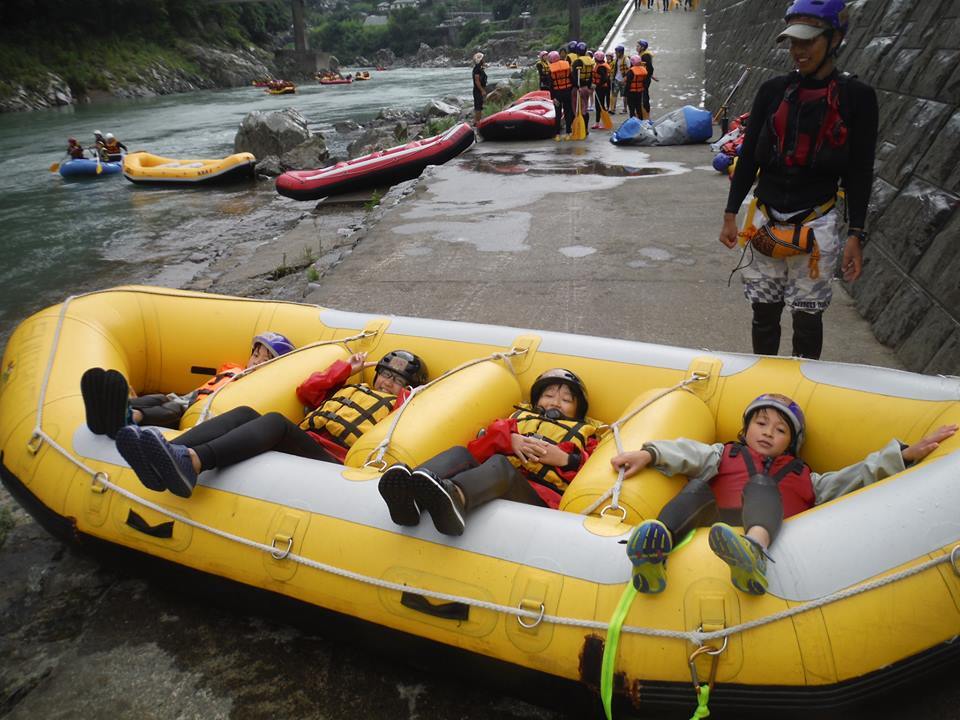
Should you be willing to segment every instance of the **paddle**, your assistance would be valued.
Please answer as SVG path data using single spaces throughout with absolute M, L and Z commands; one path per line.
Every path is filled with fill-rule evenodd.
M 99 148 L 95 148 L 94 151 L 96 158 L 97 163 L 96 168 L 96 174 L 99 175 L 102 173 L 102 167 L 100 155 Z
M 53 162 L 49 167 L 49 171 L 53 173 L 57 172 L 59 169 L 61 163 L 59 162 Z
M 606 130 L 613 130 L 613 122 L 611 117 L 606 107 L 601 104 L 600 108 L 601 110 L 601 123 L 602 127 Z
M 570 139 L 576 141 L 585 140 L 586 136 L 586 130 L 585 125 L 581 111 L 581 97 L 579 92 L 579 88 L 574 88 L 577 95 L 575 118 L 573 122 L 570 137 Z

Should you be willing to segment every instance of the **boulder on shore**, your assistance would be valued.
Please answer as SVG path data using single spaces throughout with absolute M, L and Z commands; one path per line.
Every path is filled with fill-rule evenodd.
M 287 108 L 281 111 L 268 112 L 252 111 L 245 116 L 235 137 L 234 144 L 234 152 L 252 152 L 259 160 L 269 155 L 279 156 L 313 137 L 305 117 L 294 108 Z

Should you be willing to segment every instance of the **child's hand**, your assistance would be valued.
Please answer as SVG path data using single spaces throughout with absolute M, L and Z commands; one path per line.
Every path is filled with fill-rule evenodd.
M 631 477 L 647 467 L 652 461 L 652 455 L 648 450 L 627 451 L 611 458 L 611 464 L 614 470 L 619 472 L 622 467 L 625 478 Z
M 954 424 L 952 425 L 945 425 L 940 427 L 932 433 L 904 449 L 902 452 L 903 459 L 907 462 L 918 462 L 923 459 L 936 449 L 938 448 L 941 442 L 955 434 L 960 426 Z
M 351 355 L 348 361 L 351 367 L 351 375 L 361 371 L 365 366 L 364 362 L 368 353 L 364 352 L 361 352 Z

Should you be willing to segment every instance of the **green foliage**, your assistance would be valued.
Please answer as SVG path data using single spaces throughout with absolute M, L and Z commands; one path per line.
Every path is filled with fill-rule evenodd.
M 371 195 L 370 199 L 364 204 L 365 209 L 368 211 L 372 210 L 380 204 L 382 197 L 379 191 L 374 190 Z
M 460 120 L 455 116 L 448 116 L 440 118 L 432 118 L 424 125 L 423 134 L 428 137 L 440 134 L 454 126 Z

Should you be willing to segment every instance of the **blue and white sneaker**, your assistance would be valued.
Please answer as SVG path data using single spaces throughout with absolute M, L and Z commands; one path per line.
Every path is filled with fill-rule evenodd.
M 766 575 L 766 555 L 761 546 L 751 539 L 734 531 L 731 527 L 723 523 L 714 523 L 709 533 L 709 544 L 712 551 L 722 560 L 730 566 L 732 584 L 739 590 L 748 594 L 759 595 L 765 594 L 768 586 Z
M 673 548 L 672 536 L 668 528 L 660 520 L 651 519 L 643 522 L 632 531 L 627 543 L 627 555 L 633 565 L 632 581 L 637 591 L 646 594 L 654 594 L 662 592 L 666 587 L 666 573 L 665 568 L 667 557 Z
M 161 492 L 167 489 L 162 479 L 148 459 L 143 450 L 142 436 L 143 432 L 138 425 L 127 425 L 117 429 L 115 442 L 118 451 L 123 458 L 134 471 L 142 484 L 150 490 L 157 492 Z
M 197 482 L 197 474 L 193 467 L 188 448 L 182 445 L 170 444 L 158 430 L 154 428 L 146 428 L 141 433 L 141 443 L 144 455 L 159 475 L 167 489 L 176 495 L 186 498 L 190 497 Z

